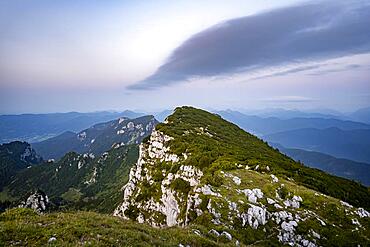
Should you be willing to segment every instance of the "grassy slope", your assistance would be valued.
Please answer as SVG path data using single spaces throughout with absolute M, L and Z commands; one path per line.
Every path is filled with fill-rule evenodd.
M 268 211 L 272 212 L 276 211 L 273 205 L 268 204 L 266 198 L 275 198 L 275 191 L 281 190 L 281 184 L 284 184 L 284 193 L 288 199 L 294 195 L 302 196 L 303 201 L 299 209 L 284 209 L 294 214 L 298 212 L 303 215 L 307 212 L 312 211 L 322 220 L 327 224 L 324 227 L 315 217 L 309 218 L 298 225 L 297 233 L 305 235 L 309 235 L 310 229 L 313 229 L 323 237 L 317 243 L 321 246 L 331 246 L 335 243 L 341 243 L 341 246 L 355 246 L 359 244 L 362 246 L 366 246 L 370 239 L 370 230 L 368 226 L 370 223 L 370 218 L 361 218 L 351 213 L 353 209 L 349 209 L 342 206 L 339 200 L 316 192 L 303 186 L 297 186 L 294 182 L 283 179 L 279 179 L 279 183 L 271 183 L 271 178 L 269 174 L 243 169 L 239 169 L 228 172 L 228 173 L 239 177 L 242 181 L 240 185 L 236 185 L 231 177 L 226 177 L 219 172 L 215 172 L 217 176 L 222 177 L 222 185 L 217 190 L 222 196 L 222 200 L 212 196 L 212 200 L 222 206 L 218 207 L 219 211 L 221 212 L 223 221 L 227 221 L 229 208 L 227 204 L 224 204 L 224 199 L 235 202 L 244 201 L 248 205 L 244 194 L 235 193 L 236 189 L 260 188 L 264 194 L 265 198 L 259 201 L 266 206 Z M 259 240 L 261 244 L 269 245 L 274 243 L 275 237 L 274 230 L 275 224 L 271 222 L 265 225 L 266 233 L 260 227 L 256 230 L 249 227 L 241 227 L 240 222 L 235 221 L 233 227 L 232 234 L 242 242 L 252 244 Z M 357 218 L 364 228 L 361 227 L 356 230 L 356 225 L 352 224 L 352 218 Z M 197 219 L 196 223 L 204 222 L 206 215 L 201 218 Z M 220 227 L 218 230 L 231 230 Z M 260 241 L 262 239 L 266 240 Z
M 175 227 L 164 230 L 153 228 L 146 225 L 120 219 L 112 216 L 90 212 L 77 212 L 55 213 L 42 215 L 38 215 L 31 210 L 27 209 L 12 209 L 0 215 L 0 246 L 22 245 L 23 246 L 43 246 L 48 245 L 48 241 L 52 236 L 57 239 L 49 245 L 66 246 L 81 246 L 85 245 L 92 246 L 100 245 L 107 246 L 178 246 L 181 242 L 184 246 L 188 245 L 195 246 L 227 246 L 220 239 L 218 243 L 204 237 L 200 237 L 193 233 L 191 228 L 181 228 Z
M 235 169 L 238 164 L 248 165 L 253 168 L 259 165 L 260 170 L 264 170 L 268 166 L 273 174 L 282 177 L 293 179 L 296 183 L 348 202 L 353 205 L 370 209 L 370 193 L 369 189 L 356 182 L 330 175 L 319 170 L 306 167 L 274 149 L 261 140 L 239 128 L 239 127 L 224 120 L 220 117 L 202 110 L 197 109 L 190 107 L 182 107 L 176 109 L 175 113 L 169 117 L 167 124 L 159 124 L 156 129 L 175 138 L 170 144 L 171 151 L 179 155 L 185 152 L 191 154 L 190 158 L 185 162 L 191 165 L 197 166 L 205 170 L 211 180 L 214 179 L 214 172 L 218 170 L 228 170 Z

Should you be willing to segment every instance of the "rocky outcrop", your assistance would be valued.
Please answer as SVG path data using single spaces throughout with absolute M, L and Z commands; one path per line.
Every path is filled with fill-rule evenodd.
M 37 190 L 28 197 L 25 201 L 21 203 L 18 207 L 23 208 L 31 208 L 36 211 L 36 212 L 41 213 L 46 211 L 49 205 L 49 201 L 48 197 L 45 193 L 40 190 Z
M 370 213 L 364 209 L 362 208 L 358 208 L 355 212 L 360 218 L 369 217 L 370 217 Z
M 33 150 L 29 144 L 28 144 L 24 151 L 20 156 L 20 160 L 21 160 L 27 163 L 33 164 L 37 164 L 42 162 L 42 158 L 38 155 L 34 149 Z
M 242 213 L 240 216 L 240 217 L 242 220 L 242 226 L 245 226 L 247 222 L 248 224 L 248 225 L 254 229 L 257 229 L 259 225 L 265 225 L 267 222 L 267 213 L 268 213 L 266 209 L 261 207 L 250 204 L 250 207 L 246 213 Z
M 253 203 L 257 203 L 257 200 L 263 198 L 263 194 L 261 190 L 258 188 L 254 188 L 256 189 L 245 189 L 239 192 L 243 192 L 244 193 L 246 197 L 248 197 L 249 202 Z
M 171 188 L 172 183 L 179 180 L 186 185 L 191 186 L 196 186 L 199 182 L 199 178 L 203 175 L 202 172 L 190 166 L 181 165 L 176 173 L 164 171 L 160 171 L 160 174 L 155 174 L 156 170 L 161 168 L 156 167 L 157 162 L 162 162 L 177 163 L 181 158 L 170 152 L 170 148 L 166 145 L 172 138 L 158 131 L 153 131 L 150 137 L 148 144 L 141 144 L 140 149 L 139 158 L 136 165 L 131 169 L 128 182 L 123 189 L 123 203 L 114 211 L 114 215 L 126 218 L 132 218 L 132 213 L 129 207 L 136 207 L 140 212 L 134 217 L 141 222 L 147 222 L 155 226 L 170 226 L 177 225 L 181 223 L 185 223 L 185 218 L 179 221 L 180 208 L 179 204 L 183 201 L 182 197 L 187 195 L 181 195 L 181 193 Z M 164 176 L 160 182 L 159 188 L 157 186 L 157 191 L 151 191 L 153 196 L 144 199 L 139 195 L 146 189 L 146 185 L 153 185 L 155 182 L 153 176 Z M 163 220 L 154 220 L 156 216 Z M 157 194 L 156 198 L 152 197 Z M 144 210 L 147 213 L 143 214 Z

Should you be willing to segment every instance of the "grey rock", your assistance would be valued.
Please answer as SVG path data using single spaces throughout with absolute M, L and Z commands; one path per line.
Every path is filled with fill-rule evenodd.
M 208 233 L 217 237 L 221 236 L 220 235 L 220 233 L 214 229 L 211 229 Z
M 49 237 L 48 243 L 49 243 L 53 242 L 57 240 L 56 237 L 51 237 L 50 239 Z
M 229 233 L 225 231 L 224 230 L 221 234 L 221 236 L 225 236 L 227 239 L 231 241 L 232 239 L 232 235 Z
M 37 190 L 28 197 L 25 201 L 21 203 L 18 207 L 23 208 L 31 208 L 37 212 L 40 213 L 45 212 L 49 204 L 49 200 L 47 195 L 43 192 L 41 190 Z

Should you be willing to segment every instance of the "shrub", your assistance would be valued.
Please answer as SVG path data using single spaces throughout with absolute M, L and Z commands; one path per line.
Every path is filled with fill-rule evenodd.
M 175 191 L 179 191 L 186 195 L 188 194 L 191 188 L 190 185 L 190 183 L 180 178 L 176 178 L 171 184 L 171 188 L 175 190 Z

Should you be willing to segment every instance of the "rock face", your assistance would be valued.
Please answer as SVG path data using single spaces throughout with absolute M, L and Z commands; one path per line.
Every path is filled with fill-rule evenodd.
M 27 145 L 23 153 L 20 155 L 20 159 L 25 162 L 28 163 L 33 164 L 37 164 L 42 162 L 42 158 L 38 155 L 34 149 L 32 149 L 30 145 Z
M 115 216 L 134 220 L 157 227 L 202 225 L 205 231 L 193 229 L 197 235 L 210 236 L 217 239 L 222 238 L 235 244 L 250 244 L 270 238 L 291 246 L 323 246 L 331 235 L 327 235 L 331 230 L 345 233 L 331 217 L 334 209 L 347 220 L 347 227 L 361 235 L 365 232 L 364 224 L 369 221 L 369 214 L 365 209 L 353 207 L 349 204 L 297 184 L 290 178 L 278 172 L 277 165 L 271 162 L 256 164 L 257 158 L 245 163 L 242 159 L 236 162 L 229 157 L 225 158 L 225 153 L 233 152 L 228 149 L 216 159 L 204 166 L 209 159 L 203 150 L 217 153 L 222 148 L 221 133 L 216 131 L 210 126 L 218 119 L 208 116 L 204 119 L 213 119 L 209 123 L 191 128 L 188 120 L 193 115 L 180 114 L 179 119 L 168 118 L 165 124 L 154 130 L 147 141 L 140 145 L 140 154 L 137 163 L 131 169 L 128 183 L 123 188 L 123 201 L 114 212 Z M 176 121 L 186 124 L 171 131 L 164 128 Z M 231 138 L 231 143 L 240 136 L 236 135 Z M 235 156 L 239 156 L 244 149 L 236 152 Z M 213 142 L 213 151 L 208 144 Z M 237 149 L 238 145 L 231 148 Z M 193 146 L 188 145 L 192 142 Z
M 153 131 L 150 137 L 148 144 L 144 144 L 140 145 L 140 149 L 139 158 L 136 165 L 131 169 L 128 183 L 123 187 L 124 202 L 114 211 L 114 215 L 129 218 L 133 218 L 132 206 L 145 211 L 145 215 L 140 212 L 138 214 L 134 214 L 134 218 L 141 222 L 147 222 L 155 226 L 171 226 L 180 224 L 185 222 L 186 217 L 181 220 L 178 217 L 180 213 L 180 209 L 179 205 L 181 196 L 179 192 L 173 189 L 171 185 L 174 181 L 185 184 L 185 186 L 194 186 L 198 184 L 201 176 L 203 175 L 201 171 L 189 166 L 180 166 L 177 172 L 173 173 L 160 170 L 155 174 L 157 168 L 155 162 L 164 162 L 175 163 L 184 158 L 171 153 L 170 148 L 166 145 L 172 138 L 157 131 Z M 154 195 L 156 193 L 160 196 L 157 198 L 150 197 L 143 199 L 140 193 L 148 189 L 147 186 L 153 185 L 158 176 L 163 177 L 158 187 L 151 191 Z
M 23 202 L 19 205 L 19 207 L 24 208 L 31 208 L 37 212 L 40 213 L 45 212 L 47 209 L 49 204 L 49 200 L 47 195 L 43 192 L 40 190 L 38 190 L 33 193 Z

